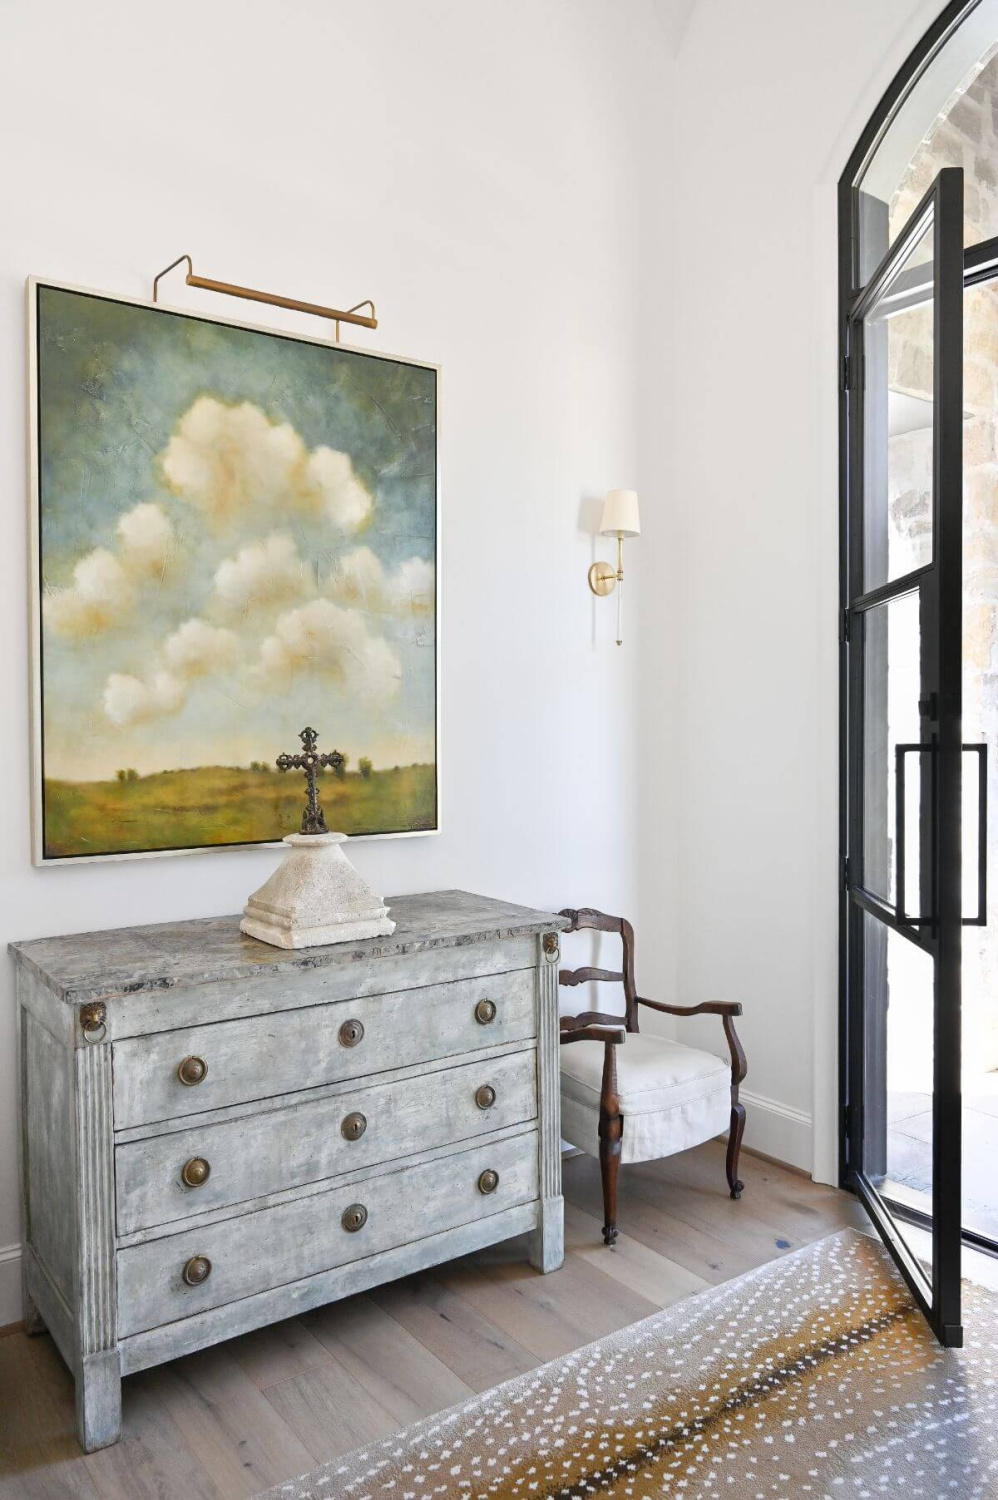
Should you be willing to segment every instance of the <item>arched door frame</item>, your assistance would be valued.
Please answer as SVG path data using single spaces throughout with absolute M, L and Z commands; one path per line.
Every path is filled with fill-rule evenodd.
M 839 384 L 839 620 L 846 620 L 848 568 L 850 471 L 849 400 L 846 371 L 848 310 L 861 288 L 859 269 L 859 179 L 876 152 L 916 80 L 978 6 L 981 0 L 950 0 L 894 75 L 854 146 L 838 182 Z M 840 632 L 839 673 L 839 846 L 840 862 L 839 955 L 839 1181 L 847 1186 L 846 1160 L 848 1055 L 847 938 L 848 821 L 847 816 L 848 736 L 848 651 L 844 632 Z M 968 248 L 964 255 L 964 285 L 995 278 L 998 273 L 998 238 Z M 981 1237 L 965 1232 L 964 1239 L 973 1242 Z

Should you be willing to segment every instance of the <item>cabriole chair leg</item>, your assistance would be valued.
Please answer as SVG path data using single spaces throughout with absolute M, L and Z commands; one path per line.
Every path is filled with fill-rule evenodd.
M 623 1118 L 619 1114 L 611 1117 L 601 1117 L 599 1128 L 599 1151 L 603 1194 L 604 1214 L 603 1237 L 605 1245 L 612 1247 L 618 1236 L 617 1223 L 617 1189 L 623 1127 Z
M 744 1186 L 738 1177 L 739 1157 L 746 1116 L 745 1107 L 740 1103 L 733 1103 L 731 1111 L 726 1161 L 726 1173 L 731 1199 L 740 1199 Z

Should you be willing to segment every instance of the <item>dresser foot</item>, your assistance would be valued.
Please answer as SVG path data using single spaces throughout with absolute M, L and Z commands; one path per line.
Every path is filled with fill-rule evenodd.
M 117 1348 L 83 1357 L 76 1372 L 76 1396 L 77 1430 L 80 1446 L 88 1453 L 114 1444 L 119 1440 L 121 1424 L 121 1385 L 120 1360 Z
M 542 1200 L 540 1205 L 541 1217 L 539 1226 L 529 1234 L 529 1258 L 531 1265 L 546 1274 L 560 1268 L 564 1260 L 564 1197 L 558 1196 Z

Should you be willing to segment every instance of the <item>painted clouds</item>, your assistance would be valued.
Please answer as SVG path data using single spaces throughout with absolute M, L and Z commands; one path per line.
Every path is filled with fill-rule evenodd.
M 182 713 L 197 685 L 215 680 L 253 700 L 284 691 L 303 673 L 372 704 L 386 704 L 399 693 L 404 673 L 399 647 L 416 617 L 433 615 L 435 597 L 433 564 L 412 556 L 387 569 L 373 549 L 350 540 L 372 522 L 376 500 L 348 454 L 323 445 L 309 447 L 291 423 L 275 421 L 249 400 L 232 404 L 202 393 L 187 407 L 154 464 L 169 500 L 136 504 L 120 515 L 112 546 L 94 548 L 75 563 L 69 583 L 48 591 L 44 601 L 44 622 L 67 644 L 83 644 L 105 636 L 127 656 L 143 611 L 160 623 L 144 668 L 106 672 L 99 707 L 107 722 L 119 728 L 169 719 Z
M 166 665 L 144 680 L 128 674 L 111 673 L 105 686 L 102 701 L 105 714 L 114 723 L 121 726 L 169 716 L 180 711 L 186 702 L 190 685 L 199 678 L 229 673 L 236 665 L 239 647 L 238 637 L 231 631 L 215 627 L 198 618 L 191 618 L 166 639 L 162 654 Z
M 392 572 L 387 573 L 378 557 L 367 547 L 358 547 L 345 554 L 341 559 L 329 583 L 328 592 L 341 602 L 358 606 L 373 614 L 433 613 L 435 598 L 435 571 L 432 563 L 417 557 L 408 559 Z
M 144 501 L 126 512 L 117 523 L 115 548 L 96 548 L 75 563 L 72 583 L 48 593 L 45 600 L 45 619 L 58 636 L 71 640 L 84 640 L 124 624 L 135 611 L 141 586 L 165 580 L 175 559 L 175 539 L 172 524 L 159 505 Z
M 350 456 L 320 445 L 310 451 L 290 423 L 275 423 L 250 401 L 231 406 L 207 395 L 199 397 L 184 414 L 162 457 L 162 469 L 168 485 L 178 497 L 199 508 L 211 524 L 219 527 L 240 517 L 248 509 L 263 516 L 293 512 L 323 514 L 336 528 L 355 532 L 370 516 L 374 501 L 368 489 L 355 474 Z
M 311 571 L 300 554 L 293 538 L 283 533 L 273 533 L 261 541 L 246 545 L 234 556 L 223 561 L 215 574 L 214 591 L 216 599 L 223 610 L 241 614 L 258 607 L 306 596 L 312 591 Z
M 357 610 L 341 608 L 328 599 L 318 598 L 301 608 L 279 615 L 274 632 L 261 644 L 258 671 L 262 683 L 277 688 L 297 672 L 308 670 L 351 691 L 369 693 L 377 700 L 387 701 L 399 691 L 402 673 L 399 657 L 385 638 L 370 633 L 362 616 Z

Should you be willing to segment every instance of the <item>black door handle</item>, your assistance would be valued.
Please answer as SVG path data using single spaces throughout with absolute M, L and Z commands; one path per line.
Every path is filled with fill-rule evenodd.
M 966 917 L 962 918 L 964 926 L 987 926 L 987 783 L 987 744 L 983 743 L 962 746 L 964 752 L 977 754 L 978 758 L 978 909 L 976 917 Z
M 905 836 L 905 758 L 908 754 L 933 752 L 936 746 L 917 743 L 895 745 L 895 784 L 896 914 L 899 925 L 917 926 L 930 919 L 908 916 L 905 912 L 905 873 L 906 859 Z M 961 746 L 963 752 L 978 755 L 978 899 L 976 916 L 962 918 L 964 926 L 987 926 L 987 745 L 983 742 Z

